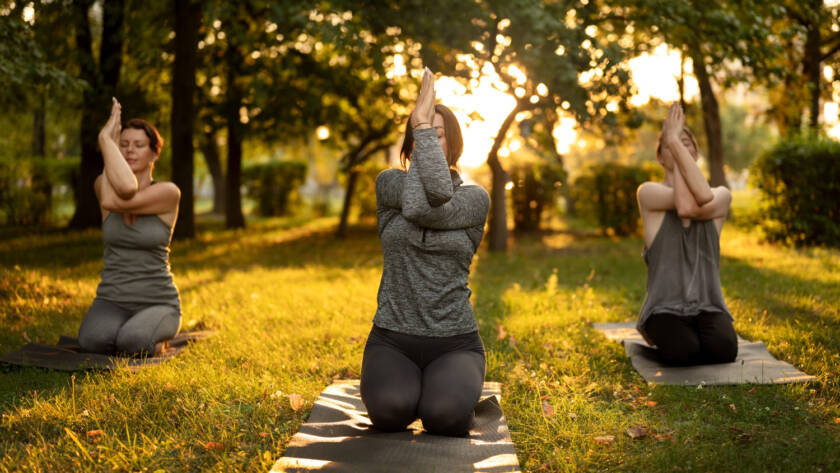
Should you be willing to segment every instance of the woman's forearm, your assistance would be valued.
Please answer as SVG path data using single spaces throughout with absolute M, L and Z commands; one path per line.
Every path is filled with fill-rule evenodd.
M 106 134 L 100 133 L 99 138 L 99 142 L 103 157 L 104 165 L 104 172 L 111 186 L 120 198 L 125 199 L 130 199 L 138 191 L 138 182 L 128 163 L 127 163 L 118 146 L 111 137 Z
M 411 166 L 417 173 L 429 204 L 433 207 L 439 206 L 450 200 L 454 192 L 451 175 L 448 164 L 437 137 L 436 132 L 433 128 L 414 129 L 415 148 L 412 154 L 412 162 Z
M 694 196 L 688 186 L 678 166 L 675 166 L 673 171 L 674 175 L 674 204 L 678 215 L 682 218 L 691 218 L 698 211 L 699 206 Z
M 665 142 L 674 157 L 676 166 L 678 167 L 684 181 L 695 201 L 697 206 L 701 206 L 711 201 L 714 197 L 712 190 L 691 154 L 683 144 L 678 136 L 669 135 L 665 137 Z

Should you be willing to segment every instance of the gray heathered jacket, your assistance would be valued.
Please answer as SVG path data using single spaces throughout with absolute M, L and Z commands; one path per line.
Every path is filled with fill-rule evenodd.
M 379 174 L 376 181 L 378 227 L 384 259 L 384 265 L 378 296 L 378 306 L 374 321 L 375 326 L 403 333 L 426 336 L 450 336 L 476 331 L 477 327 L 469 299 L 468 277 L 471 260 L 482 238 L 490 201 L 488 193 L 481 186 L 463 185 L 459 175 L 450 172 L 434 129 L 414 130 L 415 147 L 409 172 L 391 168 Z

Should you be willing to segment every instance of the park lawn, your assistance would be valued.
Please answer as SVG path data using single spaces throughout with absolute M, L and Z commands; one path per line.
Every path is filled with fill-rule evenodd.
M 519 238 L 506 256 L 480 250 L 472 267 L 473 304 L 487 351 L 487 379 L 504 382 L 502 401 L 523 471 L 839 471 L 840 462 L 840 251 L 821 249 L 796 250 L 761 243 L 756 234 L 732 225 L 723 230 L 722 283 L 737 329 L 745 338 L 765 340 L 771 352 L 819 378 L 816 383 L 778 386 L 685 387 L 649 386 L 632 369 L 620 346 L 601 337 L 589 323 L 634 319 L 644 296 L 644 269 L 639 238 L 615 239 L 587 233 L 561 232 Z M 216 336 L 196 344 L 173 361 L 132 374 L 124 371 L 69 374 L 38 369 L 0 368 L 0 471 L 267 471 L 306 416 L 318 393 L 335 378 L 358 377 L 364 343 L 374 312 L 382 262 L 375 230 L 370 226 L 355 227 L 345 241 L 332 238 L 336 220 L 271 219 L 252 224 L 246 231 L 228 231 L 205 225 L 198 239 L 173 243 L 172 268 L 182 295 L 183 329 L 215 329 Z M 63 333 L 73 334 L 94 294 L 101 262 L 99 232 L 28 234 L 10 231 L 0 241 L 0 352 L 9 352 L 30 340 L 52 344 Z M 650 434 L 636 441 L 623 433 L 631 426 L 645 426 Z M 304 407 L 293 410 L 289 395 L 301 395 Z

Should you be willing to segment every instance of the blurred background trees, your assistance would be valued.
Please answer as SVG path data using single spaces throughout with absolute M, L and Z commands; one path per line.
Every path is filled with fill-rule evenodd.
M 518 233 L 563 227 L 562 220 L 588 221 L 607 233 L 630 234 L 637 232 L 634 187 L 657 174 L 653 159 L 659 125 L 668 101 L 680 100 L 701 143 L 703 165 L 712 183 L 740 189 L 750 181 L 765 203 L 785 198 L 785 173 L 802 174 L 795 165 L 776 175 L 762 155 L 806 163 L 805 149 L 830 162 L 840 160 L 826 141 L 838 136 L 840 32 L 836 1 L 796 1 L 534 0 L 459 2 L 451 0 L 359 2 L 351 1 L 217 1 L 55 0 L 3 2 L 0 13 L 0 100 L 6 112 L 0 119 L 0 220 L 7 225 L 90 227 L 101 225 L 92 183 L 103 167 L 96 140 L 112 95 L 121 99 L 125 117 L 143 117 L 158 126 L 166 142 L 155 178 L 174 180 L 183 191 L 176 238 L 195 236 L 195 214 L 223 220 L 227 228 L 245 227 L 249 215 L 336 215 L 339 237 L 358 219 L 373 216 L 373 179 L 378 171 L 397 164 L 396 155 L 424 64 L 439 73 L 438 95 L 460 118 L 467 145 L 461 165 L 465 177 L 486 187 L 493 198 L 487 238 L 490 250 L 505 251 L 511 228 Z M 778 210 L 766 233 L 778 236 L 786 210 Z M 788 237 L 791 242 L 830 244 L 831 239 Z M 814 232 L 829 233 L 824 226 L 809 224 Z M 811 200 L 828 199 L 814 190 Z

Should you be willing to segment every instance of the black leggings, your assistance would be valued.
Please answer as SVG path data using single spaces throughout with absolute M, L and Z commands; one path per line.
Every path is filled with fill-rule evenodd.
M 447 337 L 432 337 L 403 334 L 374 326 L 369 335 L 363 357 L 361 379 L 361 396 L 375 429 L 391 432 L 403 430 L 418 417 L 422 420 L 424 429 L 432 434 L 454 436 L 466 436 L 473 418 L 473 410 L 481 395 L 485 371 L 485 360 L 483 344 L 477 332 Z
M 680 316 L 664 313 L 652 314 L 645 323 L 645 330 L 649 339 L 657 346 L 661 360 L 666 364 L 682 366 L 733 362 L 737 355 L 737 337 L 730 316 L 719 312 L 704 312 L 696 316 Z

